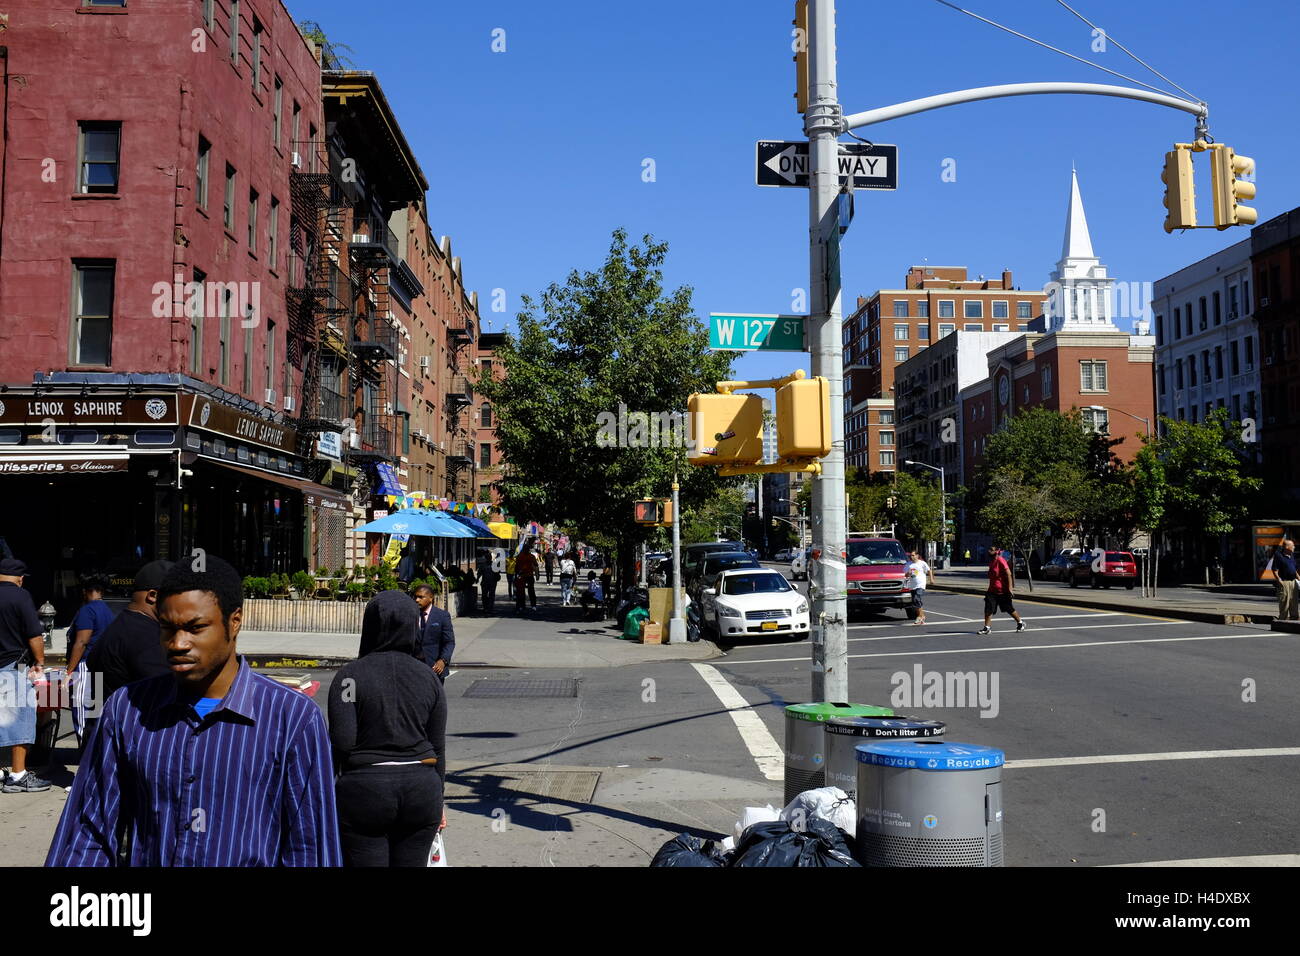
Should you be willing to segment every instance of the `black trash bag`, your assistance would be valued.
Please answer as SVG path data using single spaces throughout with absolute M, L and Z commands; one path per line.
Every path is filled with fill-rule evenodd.
M 683 833 L 664 844 L 655 855 L 650 865 L 652 867 L 723 867 L 727 865 L 727 859 L 725 854 L 712 840 L 702 841 L 688 834 Z
M 793 829 L 790 822 L 778 820 L 757 823 L 746 829 L 740 839 L 728 865 L 734 867 L 860 867 L 859 863 L 852 858 L 844 832 L 828 821 L 811 817 L 802 831 Z

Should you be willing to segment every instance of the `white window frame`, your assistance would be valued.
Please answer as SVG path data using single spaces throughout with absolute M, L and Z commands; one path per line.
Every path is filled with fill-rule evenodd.
M 955 300 L 941 300 L 938 300 L 938 318 L 950 318 L 955 319 Z
M 992 313 L 991 317 L 995 319 L 1009 319 L 1009 300 L 993 300 L 992 305 Z M 1000 305 L 1001 309 L 1002 315 L 998 314 Z
M 1080 360 L 1080 391 L 1084 393 L 1108 393 L 1108 372 L 1106 360 Z
M 978 299 L 972 300 L 968 299 L 963 301 L 963 319 L 984 319 L 983 301 Z M 972 306 L 977 314 L 972 314 Z

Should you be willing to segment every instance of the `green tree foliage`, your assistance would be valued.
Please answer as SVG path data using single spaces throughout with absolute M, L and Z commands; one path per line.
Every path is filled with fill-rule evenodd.
M 1031 481 L 1016 468 L 1005 467 L 989 475 L 985 502 L 978 510 L 977 519 L 981 527 L 993 536 L 994 544 L 1011 550 L 1028 559 L 1029 553 L 1057 521 L 1062 513 L 1068 513 L 1070 506 L 1068 502 L 1080 477 L 1077 469 L 1068 464 L 1056 463 L 1035 473 Z M 1029 580 L 1029 590 L 1033 590 L 1032 575 Z
M 1139 456 L 1139 472 L 1143 477 L 1139 494 L 1143 519 L 1154 527 L 1179 530 L 1200 536 L 1226 534 L 1246 515 L 1251 498 L 1260 488 L 1260 480 L 1251 474 L 1245 456 L 1239 423 L 1230 422 L 1227 410 L 1216 409 L 1200 423 L 1162 419 L 1163 434 L 1151 441 Z
M 713 541 L 719 535 L 727 539 L 735 538 L 740 532 L 746 500 L 744 487 L 719 487 L 716 493 L 694 507 L 684 510 L 681 535 L 682 544 Z
M 687 466 L 682 447 L 663 447 L 655 430 L 653 447 L 609 447 L 597 434 L 619 414 L 620 403 L 630 412 L 685 413 L 689 393 L 714 390 L 714 382 L 728 379 L 735 353 L 708 351 L 708 330 L 693 313 L 689 286 L 665 294 L 661 269 L 668 246 L 645 236 L 642 246 L 628 244 L 626 231 L 615 230 L 606 262 L 595 271 L 572 271 L 564 285 L 552 284 L 537 301 L 525 295 L 517 329 L 496 352 L 505 372 L 499 379 L 480 378 L 477 387 L 497 413 L 496 441 L 508 466 L 496 484 L 510 513 L 555 522 L 584 538 L 600 532 L 620 541 L 620 563 L 628 569 L 632 543 L 649 539 L 654 532 L 631 521 L 634 498 L 669 497 L 674 470 L 680 472 L 682 509 L 694 509 L 733 482 L 717 478 L 715 470 Z
M 898 472 L 895 477 L 893 497 L 895 501 L 893 516 L 897 537 L 914 547 L 920 548 L 928 541 L 940 542 L 942 538 L 942 495 L 937 478 L 919 477 L 907 472 Z

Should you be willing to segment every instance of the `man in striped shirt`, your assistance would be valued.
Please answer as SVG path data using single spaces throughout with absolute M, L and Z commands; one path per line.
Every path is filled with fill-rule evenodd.
M 242 584 L 238 573 L 219 557 L 205 555 L 175 564 L 158 589 L 158 614 L 163 652 L 172 673 L 126 685 L 108 699 L 97 731 L 83 759 L 47 857 L 46 866 L 115 866 L 124 852 L 122 834 L 128 837 L 131 866 L 340 866 L 341 860 L 329 740 L 323 717 L 312 699 L 254 673 L 234 649 L 242 615 Z

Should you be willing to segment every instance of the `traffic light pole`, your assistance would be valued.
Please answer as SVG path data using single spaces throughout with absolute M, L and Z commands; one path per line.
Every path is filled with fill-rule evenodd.
M 837 98 L 834 0 L 809 0 L 809 107 L 805 115 L 805 130 L 809 139 L 810 177 L 809 189 L 810 307 L 808 334 L 812 376 L 826 378 L 829 387 L 832 450 L 821 462 L 821 474 L 814 479 L 812 499 L 812 542 L 817 559 L 809 565 L 809 586 L 813 624 L 812 699 L 816 701 L 848 701 L 848 660 L 845 550 L 846 546 L 842 342 L 842 319 L 838 246 L 839 232 L 836 197 L 840 190 L 838 172 L 838 137 L 843 127 L 842 111 Z
M 673 611 L 669 624 L 668 639 L 669 643 L 683 643 L 687 641 L 686 624 L 683 613 L 683 598 L 681 568 L 680 512 L 678 476 L 675 472 L 672 487 L 672 506 L 673 510 L 672 535 L 673 565 Z

